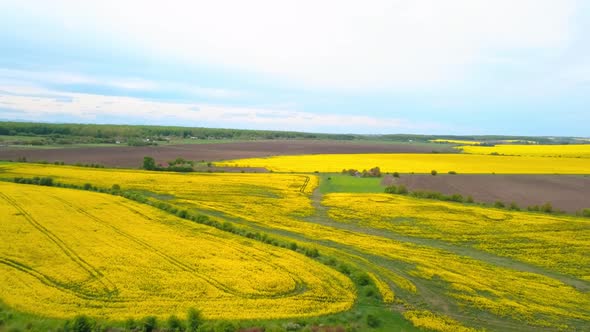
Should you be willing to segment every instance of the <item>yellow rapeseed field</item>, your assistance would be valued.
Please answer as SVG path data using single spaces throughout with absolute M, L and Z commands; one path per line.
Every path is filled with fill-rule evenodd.
M 82 184 L 88 182 L 106 189 L 116 183 L 124 189 L 138 190 L 156 199 L 221 220 L 229 220 L 243 227 L 255 227 L 276 237 L 318 248 L 322 256 L 331 257 L 367 272 L 385 302 L 397 301 L 410 304 L 406 317 L 416 325 L 440 331 L 467 329 L 484 323 L 496 330 L 506 326 L 535 326 L 574 330 L 590 323 L 590 301 L 588 273 L 588 229 L 580 218 L 512 212 L 380 194 L 328 194 L 321 202 L 314 191 L 318 184 L 317 176 L 301 174 L 216 174 L 198 173 L 188 174 L 79 168 L 62 166 L 0 163 L 0 178 L 50 176 L 60 182 Z M 344 280 L 340 280 L 340 288 L 349 289 Z
M 430 173 L 432 169 L 442 173 L 453 171 L 460 173 L 537 174 L 590 174 L 590 160 L 574 158 L 556 158 L 504 156 L 457 154 L 318 154 L 316 155 L 286 156 L 232 160 L 216 163 L 220 166 L 234 166 L 265 167 L 276 172 L 340 172 L 344 169 L 356 169 L 360 171 L 378 166 L 382 172 L 423 173 Z
M 552 157 L 577 158 L 590 158 L 590 144 L 579 144 L 557 145 L 504 145 L 504 144 L 491 147 L 485 146 L 462 146 L 457 148 L 460 149 L 464 152 L 470 154 L 474 154 L 487 155 L 494 154 L 514 156 Z
M 408 236 L 441 240 L 475 248 L 502 256 L 508 257 L 590 281 L 590 224 L 588 220 L 575 217 L 511 211 L 452 203 L 419 199 L 399 195 L 377 194 L 358 195 L 354 194 L 339 193 L 326 195 L 322 203 L 329 208 L 328 214 L 332 219 L 345 222 L 351 219 L 368 227 L 390 231 Z
M 431 142 L 438 143 L 449 143 L 454 144 L 473 145 L 477 145 L 482 143 L 481 141 L 465 140 L 445 139 L 433 139 L 435 140 L 430 140 Z
M 339 312 L 351 307 L 355 299 L 355 291 L 351 280 L 336 271 L 292 251 L 274 247 L 184 220 L 150 207 L 113 196 L 75 190 L 15 184 L 0 182 L 0 233 L 4 235 L 0 245 L 0 299 L 9 306 L 28 312 L 55 317 L 70 317 L 78 313 L 117 320 L 154 314 L 163 317 L 173 314 L 184 314 L 189 307 L 199 308 L 207 318 L 244 319 L 261 318 L 298 317 Z

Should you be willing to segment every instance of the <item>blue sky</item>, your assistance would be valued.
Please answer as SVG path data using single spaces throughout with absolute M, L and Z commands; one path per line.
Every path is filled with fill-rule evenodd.
M 0 2 L 0 119 L 63 122 L 151 124 L 369 134 L 404 133 L 443 134 L 489 134 L 590 136 L 590 2 L 559 0 L 483 1 L 479 0 L 429 1 L 240 1 L 57 1 L 5 0 Z

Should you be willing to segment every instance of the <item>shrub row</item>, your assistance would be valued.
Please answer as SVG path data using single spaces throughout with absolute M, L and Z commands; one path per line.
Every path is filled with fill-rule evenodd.
M 187 311 L 186 320 L 182 320 L 173 314 L 164 322 L 160 323 L 155 316 L 148 316 L 136 321 L 135 319 L 128 319 L 125 323 L 124 328 L 128 331 L 139 331 L 143 332 L 162 331 L 194 332 L 202 330 L 205 326 L 200 311 L 192 308 Z M 80 315 L 71 320 L 67 320 L 64 324 L 62 332 L 87 332 L 109 330 L 113 330 L 106 326 L 102 326 L 97 322 L 86 316 Z

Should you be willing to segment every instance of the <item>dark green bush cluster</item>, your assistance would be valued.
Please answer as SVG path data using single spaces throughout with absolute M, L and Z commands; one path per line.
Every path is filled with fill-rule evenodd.
M 394 186 L 396 185 L 391 185 L 385 188 L 385 193 L 396 194 L 404 195 L 408 194 L 408 190 L 404 185 Z
M 137 321 L 131 318 L 127 319 L 124 324 L 125 330 L 130 331 L 152 332 L 157 331 L 184 332 L 196 332 L 205 322 L 202 317 L 200 311 L 192 308 L 187 311 L 186 320 L 183 320 L 172 314 L 165 322 L 161 322 L 154 316 L 147 316 Z M 85 332 L 100 331 L 117 330 L 106 326 L 101 326 L 94 320 L 85 316 L 81 315 L 65 322 L 62 331 L 65 332 Z
M 168 162 L 168 167 L 164 167 L 160 165 L 157 165 L 154 158 L 149 156 L 145 156 L 142 165 L 142 169 L 154 171 L 162 171 L 185 172 L 194 172 L 194 162 L 192 161 L 186 160 L 180 157 L 174 160 Z
M 540 205 L 536 205 L 527 207 L 528 212 L 529 211 L 538 212 L 550 213 L 555 212 L 564 212 L 562 211 L 554 211 L 553 207 L 552 207 L 551 203 L 548 202 L 544 204 L 539 206 Z
M 46 186 L 53 186 L 54 182 L 53 178 L 49 177 L 35 177 L 31 178 L 15 177 L 14 180 L 15 183 L 26 184 L 30 184 Z
M 85 164 L 79 163 L 75 163 L 74 166 L 80 167 L 97 168 L 105 168 L 105 166 L 101 164 L 96 163 Z M 63 165 L 63 162 L 60 164 Z
M 590 218 L 590 208 L 586 208 L 576 212 L 576 215 L 579 216 Z
M 454 202 L 471 204 L 475 203 L 472 197 L 470 196 L 465 197 L 459 194 L 446 195 L 439 192 L 420 190 L 410 192 L 404 185 L 394 186 L 396 185 L 391 185 L 385 188 L 385 193 L 393 194 L 406 195 L 418 198 L 431 199 Z M 546 204 L 530 206 L 526 209 L 532 212 L 555 213 L 565 213 L 564 211 L 556 210 L 552 207 L 551 203 L 547 202 Z M 514 211 L 521 211 L 521 208 L 514 202 L 507 204 L 500 201 L 495 201 L 493 207 L 501 209 L 506 209 Z M 576 215 L 581 216 L 590 217 L 590 209 L 584 209 L 577 212 Z M 478 203 L 485 206 L 485 203 Z
M 381 177 L 382 173 L 379 167 L 374 167 L 367 171 L 366 169 L 361 172 L 356 169 L 343 169 L 341 173 L 343 174 L 347 174 L 352 176 L 369 177 Z

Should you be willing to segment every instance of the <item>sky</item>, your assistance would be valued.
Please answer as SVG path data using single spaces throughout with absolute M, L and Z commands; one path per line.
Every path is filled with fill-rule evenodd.
M 402 133 L 467 135 L 490 134 L 590 137 L 590 1 L 548 0 L 462 0 L 314 1 L 302 0 L 196 1 L 104 0 L 99 1 L 55 0 L 0 0 L 0 120 L 89 123 L 172 125 L 199 127 L 284 130 L 335 133 L 388 134 Z

